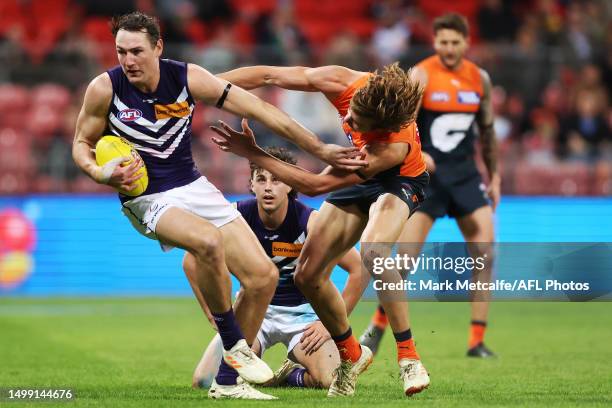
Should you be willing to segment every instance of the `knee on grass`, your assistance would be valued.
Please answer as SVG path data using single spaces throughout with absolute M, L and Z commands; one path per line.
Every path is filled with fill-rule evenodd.
M 312 383 L 308 385 L 314 388 L 318 388 L 327 389 L 331 386 L 332 380 L 332 372 L 331 368 L 326 370 L 319 368 L 314 369 L 309 369 L 306 374 L 309 376 Z

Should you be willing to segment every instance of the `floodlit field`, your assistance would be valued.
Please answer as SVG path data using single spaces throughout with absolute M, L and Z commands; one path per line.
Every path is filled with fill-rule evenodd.
M 114 406 L 118 407 L 187 406 L 201 407 L 209 404 L 239 406 L 264 405 L 300 407 L 323 406 L 397 406 L 401 403 L 422 406 L 575 406 L 579 405 L 610 406 L 612 402 L 612 345 L 612 321 L 610 303 L 493 303 L 487 342 L 501 358 L 483 361 L 464 358 L 469 318 L 469 305 L 456 303 L 415 303 L 411 305 L 413 329 L 419 350 L 432 379 L 431 388 L 407 401 L 402 392 L 395 360 L 395 348 L 389 333 L 385 336 L 381 350 L 373 365 L 360 379 L 355 398 L 329 400 L 323 390 L 275 389 L 270 392 L 280 398 L 278 402 L 207 401 L 205 391 L 190 389 L 191 374 L 213 332 L 192 298 L 175 298 L 28 299 L 0 298 L 0 385 L 21 388 L 72 388 L 76 396 L 75 406 Z M 361 302 L 352 318 L 355 333 L 360 333 L 366 325 L 375 303 Z M 266 353 L 265 360 L 276 369 L 285 356 L 285 348 L 277 346 Z

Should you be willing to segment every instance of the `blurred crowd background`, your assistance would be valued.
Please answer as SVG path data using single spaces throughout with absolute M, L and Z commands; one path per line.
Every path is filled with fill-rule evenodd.
M 466 15 L 471 25 L 471 46 L 468 57 L 489 71 L 494 85 L 495 128 L 499 140 L 504 194 L 535 195 L 612 195 L 612 92 L 612 2 L 603 0 L 566 1 L 560 0 L 464 0 L 452 2 L 441 0 L 103 0 L 0 0 L 0 194 L 95 192 L 108 191 L 82 175 L 71 159 L 71 144 L 85 85 L 96 75 L 116 64 L 115 46 L 108 27 L 109 17 L 138 9 L 159 17 L 165 44 L 164 57 L 195 62 L 216 73 L 245 65 L 310 65 L 338 64 L 361 70 L 373 70 L 398 59 L 405 69 L 431 54 L 431 19 L 450 10 Z M 238 125 L 237 119 L 212 108 L 200 106 L 194 117 L 194 153 L 199 167 L 224 193 L 247 193 L 248 166 L 243 160 L 219 151 L 210 140 L 208 125 L 219 119 Z M 327 142 L 347 144 L 333 109 L 320 95 L 263 88 L 254 92 L 292 115 Z M 252 123 L 260 144 L 288 145 L 261 126 Z M 299 163 L 313 171 L 322 168 L 320 163 L 301 153 Z

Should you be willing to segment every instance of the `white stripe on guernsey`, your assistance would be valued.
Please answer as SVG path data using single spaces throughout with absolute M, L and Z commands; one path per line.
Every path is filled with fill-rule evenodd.
M 163 159 L 167 159 L 174 151 L 182 139 L 189 125 L 187 124 L 173 142 L 169 147 L 162 152 L 160 152 L 154 149 L 142 146 L 138 144 L 133 141 L 130 141 L 136 148 L 138 151 L 145 152 L 155 157 Z M 121 133 L 110 123 L 111 130 L 121 137 Z
M 144 127 L 146 127 L 152 131 L 157 132 L 163 126 L 167 123 L 170 118 L 162 119 L 152 122 L 143 117 L 140 117 L 134 122 Z M 119 112 L 126 109 L 131 109 L 121 101 L 117 95 L 115 94 L 113 102 L 115 106 Z M 174 103 L 179 103 L 184 101 L 187 99 L 188 95 L 186 87 L 184 87 Z M 193 105 L 191 105 L 189 110 L 193 111 Z
M 297 262 L 298 260 L 296 257 L 293 261 L 286 265 L 281 268 L 282 269 L 293 269 L 297 266 Z
M 158 146 L 162 145 L 172 137 L 176 135 L 176 133 L 185 122 L 189 120 L 189 117 L 182 118 L 164 134 L 158 138 L 150 136 L 138 131 L 122 122 L 111 113 L 109 116 L 109 122 L 113 127 L 130 136 L 138 140 Z M 193 105 L 189 107 L 192 109 Z

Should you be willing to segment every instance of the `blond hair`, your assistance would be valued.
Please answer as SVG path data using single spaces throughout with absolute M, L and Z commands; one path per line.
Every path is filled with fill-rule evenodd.
M 377 129 L 397 131 L 407 126 L 416 119 L 416 111 L 423 93 L 423 89 L 419 82 L 411 78 L 411 70 L 405 71 L 396 63 L 383 67 L 382 74 L 377 71 L 368 79 L 367 84 L 355 92 L 350 103 L 351 110 L 359 116 L 373 120 Z

